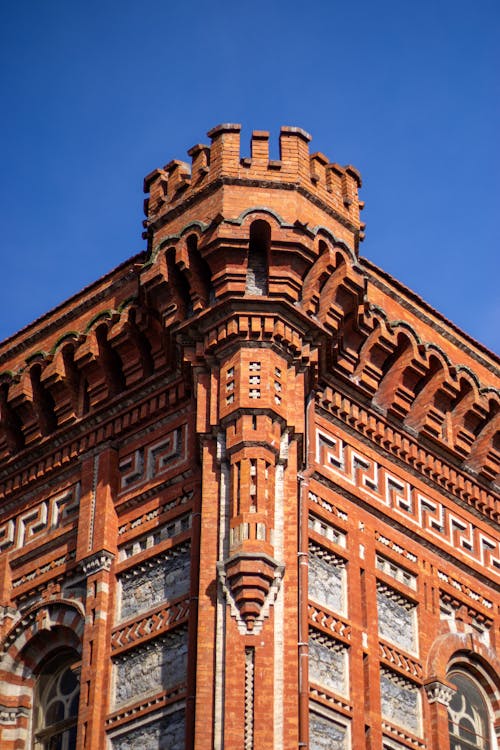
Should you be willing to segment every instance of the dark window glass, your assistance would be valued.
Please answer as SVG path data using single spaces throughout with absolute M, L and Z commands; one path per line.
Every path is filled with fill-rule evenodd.
M 449 680 L 456 688 L 456 692 L 453 697 L 448 708 L 449 724 L 450 750 L 490 750 L 490 724 L 488 710 L 480 689 L 474 680 L 463 672 L 454 672 L 449 675 Z
M 72 664 L 74 660 L 73 655 L 66 652 L 46 662 L 39 675 L 35 693 L 34 730 L 34 750 L 76 750 L 76 728 L 80 687 L 77 673 Z

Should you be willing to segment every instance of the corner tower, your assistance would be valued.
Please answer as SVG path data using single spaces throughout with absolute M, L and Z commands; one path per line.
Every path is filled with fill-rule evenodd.
M 240 153 L 240 126 L 226 123 L 209 131 L 210 145 L 196 145 L 188 152 L 192 163 L 173 161 L 145 178 L 145 250 L 0 345 L 0 746 L 6 750 L 59 746 L 73 750 L 289 750 L 452 750 L 460 744 L 491 750 L 500 736 L 499 585 L 500 368 L 498 359 L 401 284 L 358 254 L 364 228 L 360 220 L 359 173 L 309 151 L 310 136 L 298 127 L 280 130 L 280 160 L 269 160 L 267 132 L 253 132 L 249 158 Z
M 194 738 L 196 748 L 297 748 L 307 697 L 304 648 L 300 667 L 299 609 L 306 606 L 299 593 L 300 533 L 299 472 L 304 469 L 306 406 L 317 376 L 319 346 L 325 341 L 326 327 L 310 323 L 322 319 L 335 333 L 342 310 L 321 309 L 318 290 L 335 271 L 342 275 L 356 260 L 362 229 L 358 191 L 360 176 L 354 168 L 332 164 L 321 154 L 309 155 L 309 134 L 298 128 L 281 128 L 279 161 L 269 160 L 269 133 L 253 131 L 250 158 L 240 156 L 240 125 L 224 124 L 209 131 L 211 146 L 197 145 L 190 150 L 191 166 L 176 160 L 145 178 L 149 263 L 142 273 L 142 283 L 167 328 L 176 321 L 175 341 L 194 376 L 202 473 L 198 625 Z M 353 302 L 361 290 L 353 278 L 346 293 Z

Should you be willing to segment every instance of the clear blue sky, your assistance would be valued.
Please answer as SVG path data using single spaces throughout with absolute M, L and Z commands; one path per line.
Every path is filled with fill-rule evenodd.
M 252 129 L 271 130 L 276 157 L 279 126 L 299 125 L 313 134 L 312 150 L 322 151 L 333 161 L 353 164 L 362 172 L 367 234 L 361 253 L 406 284 L 462 328 L 494 350 L 500 349 L 499 247 L 500 201 L 500 3 L 496 0 L 377 0 L 278 1 L 265 3 L 113 0 L 4 0 L 0 4 L 1 159 L 0 166 L 0 340 L 8 336 L 144 247 L 141 237 L 143 175 L 175 158 L 182 159 L 193 144 L 206 141 L 206 131 L 219 122 L 242 122 L 244 152 Z

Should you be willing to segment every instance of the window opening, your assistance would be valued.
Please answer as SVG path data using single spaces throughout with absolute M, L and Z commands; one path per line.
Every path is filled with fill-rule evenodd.
M 79 671 L 75 665 L 76 654 L 72 652 L 63 652 L 46 662 L 40 671 L 35 690 L 34 741 L 33 746 L 34 750 L 76 750 L 77 721 L 80 689 Z
M 267 295 L 268 291 L 268 255 L 270 247 L 271 231 L 269 224 L 262 220 L 257 220 L 252 223 L 250 227 L 250 235 L 246 284 L 246 293 L 254 295 Z
M 451 750 L 491 750 L 490 737 L 490 724 L 488 708 L 481 692 L 475 681 L 463 672 L 454 672 L 449 675 L 450 682 L 456 687 L 456 691 L 451 700 L 448 709 L 450 745 Z

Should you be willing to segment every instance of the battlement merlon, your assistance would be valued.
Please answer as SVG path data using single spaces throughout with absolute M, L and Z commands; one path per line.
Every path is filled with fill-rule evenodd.
M 216 126 L 207 133 L 212 145 L 197 144 L 188 151 L 192 163 L 175 160 L 168 163 L 165 167 L 153 171 L 144 179 L 144 191 L 150 195 L 145 202 L 146 226 L 150 226 L 169 211 L 206 188 L 216 180 L 221 180 L 244 184 L 248 181 L 264 186 L 267 181 L 270 187 L 294 187 L 335 213 L 351 226 L 361 241 L 364 237 L 365 224 L 360 221 L 360 211 L 365 206 L 358 196 L 361 180 L 359 172 L 351 165 L 343 166 L 332 162 L 322 153 L 309 153 L 310 135 L 303 129 L 296 127 L 282 127 L 279 135 L 280 160 L 269 159 L 269 132 L 260 130 L 252 131 L 249 157 L 241 156 L 241 124 L 227 123 Z

